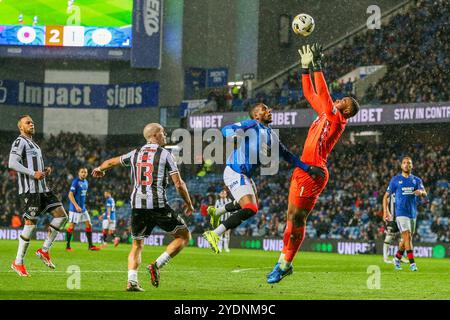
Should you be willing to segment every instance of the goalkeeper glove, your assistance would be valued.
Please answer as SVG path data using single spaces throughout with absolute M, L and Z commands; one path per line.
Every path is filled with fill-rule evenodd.
M 324 57 L 323 50 L 323 46 L 318 43 L 316 43 L 311 46 L 311 50 L 313 57 L 312 62 L 314 71 L 322 71 L 322 58 Z
M 313 55 L 310 48 L 310 45 L 305 45 L 307 46 L 303 46 L 302 49 L 300 49 L 298 50 L 301 60 L 302 71 L 308 73 L 309 71 L 309 65 L 312 63 L 313 59 Z

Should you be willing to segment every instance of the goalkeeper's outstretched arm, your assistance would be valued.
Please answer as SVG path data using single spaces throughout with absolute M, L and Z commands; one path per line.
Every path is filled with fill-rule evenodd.
M 302 86 L 304 95 L 313 108 L 318 114 L 322 114 L 322 104 L 319 97 L 316 93 L 313 86 L 310 75 L 309 67 L 313 60 L 313 55 L 310 49 L 309 44 L 298 51 L 300 55 L 301 59 L 302 71 Z
M 324 111 L 328 113 L 332 111 L 333 106 L 333 102 L 330 94 L 328 88 L 323 72 L 322 67 L 322 61 L 323 53 L 322 46 L 317 43 L 311 46 L 312 60 L 316 90 L 322 104 Z

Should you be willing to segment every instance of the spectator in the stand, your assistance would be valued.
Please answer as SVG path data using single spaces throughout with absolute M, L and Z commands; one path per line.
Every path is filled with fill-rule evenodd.
M 339 82 L 339 92 L 344 92 L 345 88 L 345 84 L 343 79 L 342 78 Z
M 240 96 L 242 100 L 246 100 L 248 97 L 248 93 L 247 88 L 245 84 L 243 84 L 240 89 Z
M 369 87 L 363 103 L 376 103 L 391 104 L 413 102 L 433 102 L 449 100 L 450 66 L 450 58 L 449 52 L 450 34 L 448 27 L 448 18 L 450 14 L 450 6 L 444 0 L 424 0 L 418 1 L 405 13 L 400 13 L 392 17 L 390 21 L 380 29 L 366 31 L 331 49 L 334 63 L 326 66 L 325 71 L 328 79 L 334 79 L 331 86 L 333 94 L 346 92 L 348 94 L 353 91 L 353 84 L 341 80 L 339 89 L 336 80 L 358 67 L 373 65 L 386 65 L 388 69 L 386 75 L 374 85 Z M 289 73 L 283 83 L 287 85 L 289 90 L 295 90 L 300 87 L 299 78 L 294 71 Z M 302 96 L 293 99 L 294 105 L 299 99 L 304 100 Z
M 345 84 L 345 93 L 348 95 L 352 95 L 353 93 L 353 83 L 351 78 L 349 78 L 347 82 Z
M 219 112 L 225 112 L 226 110 L 227 101 L 226 100 L 226 93 L 227 89 L 225 88 L 221 89 L 216 89 L 217 91 L 217 104 Z
M 14 213 L 11 219 L 11 228 L 16 229 L 20 228 L 22 225 L 22 220 L 18 212 L 14 212 Z
M 380 191 L 384 191 L 389 177 L 393 174 L 400 156 L 405 153 L 421 160 L 415 169 L 424 179 L 424 183 L 429 187 L 429 200 L 421 205 L 418 217 L 418 235 L 420 241 L 427 240 L 430 233 L 438 241 L 450 241 L 449 221 L 450 215 L 448 162 L 450 164 L 450 147 L 447 142 L 437 141 L 433 137 L 433 144 L 428 140 L 422 144 L 419 136 L 415 145 L 393 143 L 387 136 L 381 144 L 353 143 L 347 140 L 340 141 L 345 153 L 338 152 L 330 157 L 328 166 L 331 178 L 326 191 L 317 203 L 317 207 L 307 228 L 308 235 L 337 239 L 346 239 L 351 237 L 364 240 L 383 239 L 384 226 L 380 215 L 381 209 Z M 128 149 L 112 144 L 106 144 L 91 136 L 76 134 L 61 133 L 42 140 L 41 147 L 47 154 L 47 160 L 59 174 L 50 176 L 52 185 L 57 193 L 65 195 L 68 186 L 73 177 L 71 173 L 92 160 L 97 161 L 110 155 L 124 153 Z M 291 173 L 288 168 L 282 161 L 279 174 L 271 177 L 258 177 L 255 181 L 259 188 L 259 207 L 266 220 L 262 221 L 260 215 L 235 232 L 242 234 L 260 234 L 259 226 L 267 226 L 265 234 L 282 236 L 285 224 L 286 197 L 284 193 L 287 187 L 285 177 Z M 0 158 L 0 227 L 11 227 L 13 212 L 19 212 L 16 202 L 17 185 L 16 176 L 7 166 L 7 159 Z M 109 179 L 99 180 L 91 186 L 88 204 L 93 214 L 96 210 L 100 212 L 103 205 L 103 190 L 114 189 L 117 202 L 129 202 L 129 189 L 123 182 L 127 179 L 127 170 L 118 170 L 110 174 Z M 214 203 L 216 195 L 222 187 L 222 183 L 215 183 L 208 179 L 208 184 L 202 184 L 201 193 L 191 195 L 196 210 Z M 210 226 L 198 210 L 197 215 L 198 221 L 192 222 L 192 228 L 203 231 Z M 4 133 L 0 137 L 0 152 L 6 154 L 10 147 L 10 138 Z M 123 219 L 118 221 L 118 227 L 124 240 L 128 240 L 127 223 Z M 184 165 L 179 169 L 191 173 L 192 183 L 198 185 L 199 181 L 195 179 L 196 170 L 190 166 Z M 295 154 L 300 154 L 299 146 L 294 143 L 291 151 Z M 421 223 L 428 232 L 421 234 Z M 68 203 L 68 199 L 64 198 L 62 203 Z M 186 180 L 189 185 L 189 177 L 186 173 Z
M 328 221 L 325 221 L 325 219 L 322 215 L 319 219 L 319 221 L 315 223 L 315 228 L 317 233 L 317 237 L 320 238 L 321 238 L 322 235 L 327 236 L 329 231 L 330 225 Z
M 338 80 L 337 79 L 332 82 L 331 89 L 332 93 L 337 93 L 341 92 L 341 87 Z
M 210 90 L 207 97 L 207 101 L 216 100 L 217 100 L 217 92 L 214 88 L 213 90 Z
M 278 84 L 279 83 L 275 82 L 274 86 L 271 92 L 271 96 L 275 99 L 275 103 L 279 103 L 280 101 L 281 93 L 281 89 Z
M 234 100 L 235 99 L 239 99 L 239 94 L 240 90 L 238 86 L 236 84 L 232 87 L 231 92 Z
M 225 112 L 229 112 L 232 111 L 233 101 L 233 97 L 229 88 L 228 87 L 225 94 L 226 106 Z

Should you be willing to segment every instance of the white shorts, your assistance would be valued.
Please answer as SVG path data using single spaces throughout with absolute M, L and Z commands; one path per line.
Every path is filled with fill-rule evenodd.
M 401 216 L 397 216 L 396 219 L 397 224 L 400 231 L 401 232 L 410 231 L 412 235 L 413 234 L 414 234 L 416 226 L 416 219 L 412 219 L 407 217 Z
M 91 222 L 90 217 L 88 212 L 87 210 L 85 211 L 80 213 L 71 211 L 69 211 L 69 222 L 72 223 L 76 224 L 88 221 L 90 224 Z
M 246 195 L 252 195 L 256 198 L 257 193 L 255 184 L 252 179 L 243 174 L 240 174 L 231 169 L 228 165 L 224 171 L 223 177 L 225 185 L 227 186 L 231 193 L 234 199 L 239 202 L 242 197 Z
M 116 220 L 110 220 L 108 223 L 108 219 L 103 219 L 102 225 L 102 229 L 104 230 L 108 230 L 115 231 L 116 227 Z

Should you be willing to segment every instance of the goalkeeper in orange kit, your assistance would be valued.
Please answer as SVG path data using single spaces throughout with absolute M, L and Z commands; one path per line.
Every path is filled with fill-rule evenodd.
M 292 262 L 303 241 L 305 234 L 307 218 L 312 211 L 319 196 L 327 184 L 329 175 L 326 165 L 328 156 L 344 131 L 347 124 L 347 120 L 357 114 L 359 110 L 359 104 L 353 97 L 347 97 L 333 102 L 328 90 L 321 66 L 322 50 L 321 45 L 315 44 L 311 47 L 308 45 L 303 47 L 299 52 L 301 58 L 302 74 L 302 84 L 304 95 L 318 115 L 311 125 L 306 139 L 301 158 L 306 164 L 323 168 L 326 173 L 324 177 L 313 178 L 297 168 L 293 172 L 290 184 L 289 198 L 286 227 L 283 239 L 283 249 L 279 259 L 272 271 L 267 276 L 267 282 L 271 284 L 276 283 L 293 272 Z M 310 65 L 312 65 L 314 72 L 315 91 L 310 76 Z

